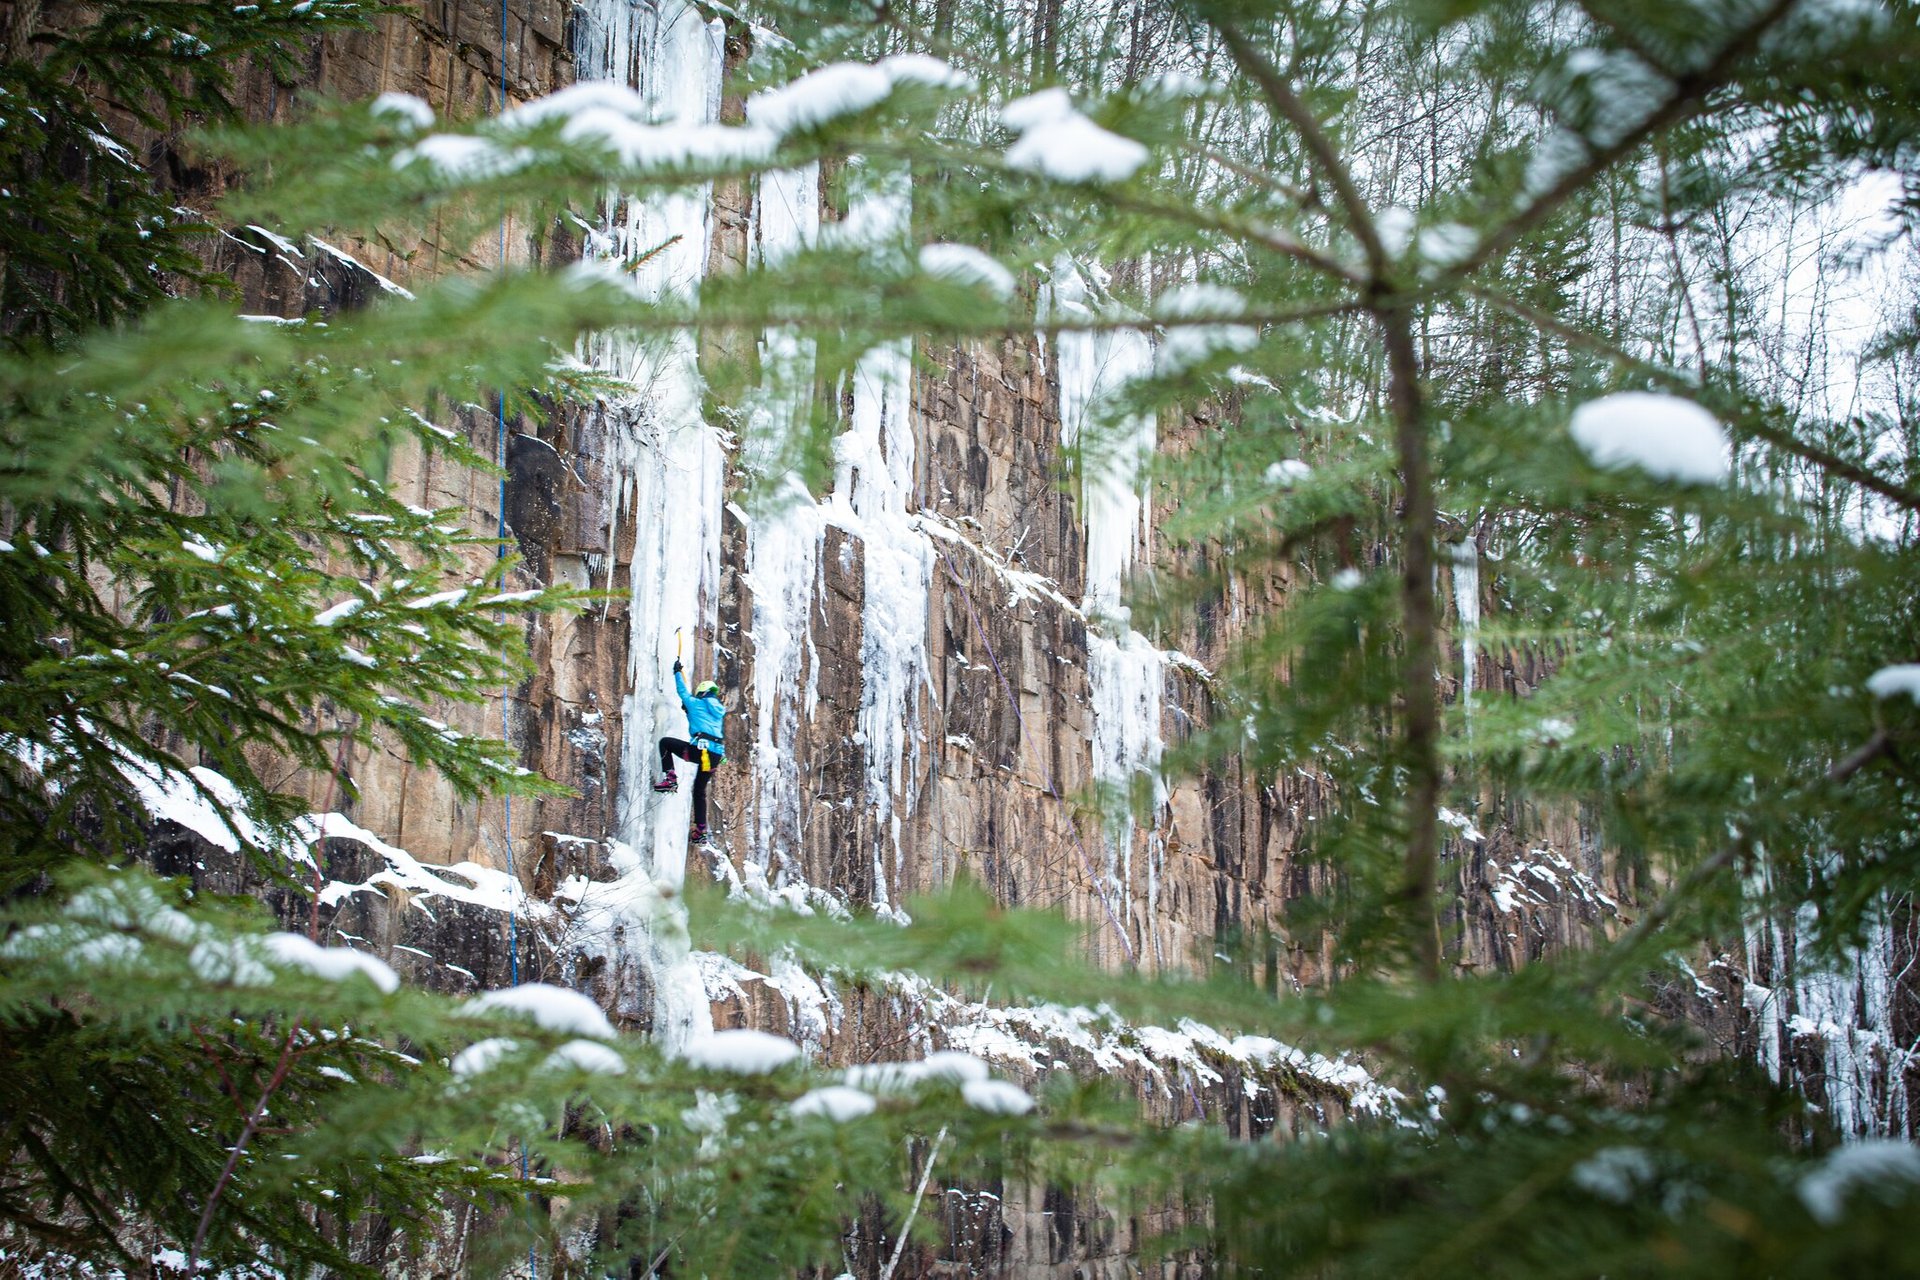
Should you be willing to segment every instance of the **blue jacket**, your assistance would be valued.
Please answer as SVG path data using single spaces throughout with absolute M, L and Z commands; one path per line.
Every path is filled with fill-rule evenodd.
M 690 695 L 682 673 L 675 671 L 674 678 L 677 692 L 688 719 L 690 736 L 696 749 L 704 747 L 715 759 L 724 757 L 723 724 L 726 711 L 717 694 L 695 698 Z

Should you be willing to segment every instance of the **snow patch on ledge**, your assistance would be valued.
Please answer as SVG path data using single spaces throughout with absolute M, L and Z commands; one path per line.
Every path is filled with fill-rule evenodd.
M 318 249 L 345 265 L 365 273 L 384 291 L 408 300 L 414 300 L 416 296 L 412 292 L 372 269 L 347 252 L 310 234 L 307 239 Z
M 1452 827 L 1459 831 L 1461 838 L 1477 844 L 1484 843 L 1486 839 L 1485 835 L 1479 831 L 1469 816 L 1461 814 L 1442 805 L 1436 815 L 1439 823 Z
M 284 849 L 285 843 L 254 823 L 236 786 L 222 774 L 199 765 L 183 772 L 123 755 L 118 766 L 142 806 L 156 820 L 171 821 L 228 853 L 238 852 L 242 842 L 263 852 Z M 294 861 L 306 861 L 303 849 L 290 850 Z
M 1199 660 L 1181 650 L 1163 650 L 1163 658 L 1167 666 L 1181 668 L 1190 672 L 1204 683 L 1212 683 L 1215 678 L 1214 672 Z
M 387 866 L 359 884 L 332 880 L 321 890 L 320 904 L 333 907 L 356 893 L 395 890 L 405 894 L 412 905 L 431 915 L 428 900 L 439 898 L 524 917 L 544 917 L 552 912 L 548 904 L 529 898 L 517 880 L 503 871 L 467 861 L 447 866 L 427 866 L 405 850 L 394 846 L 337 812 L 299 818 L 294 825 L 306 845 L 325 838 L 348 839 L 365 845 L 386 860 Z
M 1545 846 L 1527 850 L 1505 865 L 1491 858 L 1486 862 L 1491 894 L 1499 914 L 1506 915 L 1521 909 L 1548 908 L 1568 898 L 1615 915 L 1619 904 L 1592 877 L 1577 869 L 1568 859 Z M 1443 810 L 1441 821 L 1458 826 L 1462 816 Z M 1468 820 L 1461 833 L 1470 840 L 1479 836 Z
M 954 997 L 915 973 L 895 972 L 876 976 L 888 988 L 920 1008 L 922 1061 L 870 1063 L 846 1069 L 844 1084 L 883 1096 L 909 1092 L 937 1080 L 964 1086 L 988 1079 L 988 1063 L 1035 1073 L 1067 1068 L 1064 1054 L 1078 1051 L 1101 1075 L 1133 1072 L 1170 1098 L 1190 1084 L 1205 1086 L 1223 1082 L 1222 1067 L 1239 1071 L 1245 1096 L 1253 1099 L 1265 1086 L 1260 1076 L 1280 1070 L 1337 1094 L 1354 1113 L 1391 1117 L 1401 1112 L 1402 1093 L 1377 1081 L 1365 1067 L 1344 1056 L 1330 1058 L 1263 1036 L 1234 1036 L 1185 1018 L 1173 1028 L 1128 1022 L 1110 1010 L 1055 1005 L 999 1006 Z M 793 1000 L 793 993 L 767 977 L 721 954 L 695 953 L 711 999 L 746 998 L 745 984 L 762 981 Z M 829 1006 L 836 1027 L 842 1012 L 836 1000 Z M 830 991 L 831 976 L 817 980 Z M 947 1048 L 933 1049 L 936 1036 Z
M 1005 607 L 1010 609 L 1034 599 L 1045 599 L 1072 616 L 1085 619 L 1085 612 L 1061 592 L 1055 580 L 1042 574 L 1016 568 L 992 550 L 970 539 L 960 527 L 937 513 L 922 510 L 911 517 L 912 526 L 930 537 L 965 548 L 981 561 L 1005 584 L 1009 593 Z
M 950 1045 L 987 1059 L 1039 1071 L 1058 1066 L 1061 1047 L 1083 1053 L 1102 1075 L 1134 1070 L 1171 1098 L 1185 1081 L 1204 1086 L 1223 1082 L 1223 1065 L 1242 1072 L 1242 1088 L 1251 1099 L 1262 1088 L 1258 1073 L 1282 1070 L 1337 1092 L 1355 1112 L 1383 1116 L 1397 1112 L 1401 1093 L 1378 1082 L 1363 1066 L 1346 1058 L 1328 1058 L 1264 1036 L 1234 1036 L 1185 1018 L 1173 1028 L 1125 1022 L 1110 1011 L 1047 1004 L 1027 1007 L 1000 1007 L 957 1000 L 908 975 L 895 975 L 924 1002 Z

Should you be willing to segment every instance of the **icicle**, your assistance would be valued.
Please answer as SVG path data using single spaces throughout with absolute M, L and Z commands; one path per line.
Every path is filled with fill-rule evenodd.
M 1813 1037 L 1820 1045 L 1826 1106 L 1836 1127 L 1849 1138 L 1905 1133 L 1907 1102 L 1905 1083 L 1907 1052 L 1891 1039 L 1893 933 L 1886 921 L 1878 920 L 1869 927 L 1864 948 L 1849 948 L 1836 966 L 1793 972 L 1791 982 L 1794 1012 L 1785 1023 L 1789 1037 Z M 1796 918 L 1796 936 L 1807 936 L 1818 924 L 1814 907 L 1804 905 Z
M 1156 445 L 1156 426 L 1151 414 L 1131 414 L 1100 440 L 1089 439 L 1103 404 L 1152 368 L 1152 345 L 1143 330 L 1121 329 L 1095 332 L 1062 332 L 1057 341 L 1062 444 L 1083 449 L 1082 498 L 1087 537 L 1086 604 L 1088 613 L 1124 619 L 1122 589 L 1136 553 L 1143 546 L 1148 516 L 1138 490 L 1140 466 Z M 1055 264 L 1049 305 L 1068 318 L 1093 316 L 1090 293 L 1079 269 L 1065 260 Z
M 1151 777 L 1155 810 L 1167 799 L 1157 771 L 1162 754 L 1161 709 L 1166 656 L 1139 633 L 1130 629 L 1115 638 L 1090 629 L 1088 671 L 1093 713 L 1093 771 L 1096 782 L 1124 789 L 1130 799 L 1134 778 L 1143 771 Z M 1130 891 L 1135 824 L 1130 803 L 1107 842 L 1105 875 L 1111 892 L 1117 895 Z M 1156 883 L 1149 885 L 1150 897 L 1158 893 Z M 1096 535 L 1089 530 L 1090 543 Z

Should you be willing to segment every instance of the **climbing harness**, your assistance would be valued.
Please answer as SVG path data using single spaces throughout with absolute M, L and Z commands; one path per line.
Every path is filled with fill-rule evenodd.
M 696 733 L 691 735 L 695 743 L 700 746 L 700 764 L 702 772 L 711 772 L 713 766 L 709 755 L 708 744 L 724 749 L 724 744 L 719 738 L 703 733 Z

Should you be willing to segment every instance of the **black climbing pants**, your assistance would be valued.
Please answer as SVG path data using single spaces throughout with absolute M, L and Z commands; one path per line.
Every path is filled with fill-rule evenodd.
M 722 762 L 722 758 L 708 749 L 708 756 L 712 769 L 699 769 L 702 749 L 698 744 L 666 736 L 659 743 L 662 776 L 673 777 L 675 758 L 689 761 L 697 767 L 692 790 L 693 823 L 704 827 L 707 823 L 707 792 L 712 773 Z

